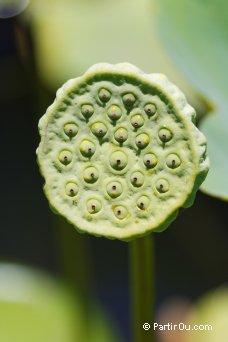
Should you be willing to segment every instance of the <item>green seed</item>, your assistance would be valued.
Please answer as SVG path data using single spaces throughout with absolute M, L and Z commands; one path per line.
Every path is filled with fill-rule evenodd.
M 110 100 L 111 96 L 111 95 L 110 91 L 104 88 L 103 88 L 101 89 L 100 89 L 98 94 L 99 98 L 102 102 L 106 103 Z
M 158 192 L 163 193 L 167 192 L 169 189 L 169 184 L 167 180 L 162 178 L 156 181 L 156 188 Z
M 74 197 L 76 195 L 77 195 L 79 189 L 77 184 L 73 182 L 70 182 L 66 184 L 65 188 L 65 192 L 67 196 Z
M 119 128 L 115 131 L 114 136 L 115 140 L 119 142 L 120 143 L 121 143 L 125 142 L 128 138 L 128 132 L 126 128 Z
M 86 118 L 84 119 L 89 119 L 93 114 L 94 113 L 94 109 L 92 105 L 88 104 L 84 104 L 83 106 L 82 104 L 81 111 L 82 115 Z
M 109 118 L 113 121 L 116 121 L 121 117 L 122 113 L 121 109 L 120 107 L 116 105 L 112 105 L 108 110 L 107 114 Z
M 82 155 L 89 158 L 92 157 L 92 156 L 95 152 L 96 148 L 95 144 L 89 140 L 86 139 L 84 140 L 80 143 L 80 151 Z
M 133 186 L 136 187 L 141 187 L 143 185 L 145 177 L 143 173 L 140 171 L 134 171 L 131 175 L 130 179 Z
M 148 146 L 149 142 L 150 142 L 150 138 L 148 134 L 144 133 L 140 133 L 142 134 L 137 135 L 135 140 L 136 144 L 139 149 L 143 149 Z
M 123 190 L 121 183 L 117 181 L 113 181 L 109 183 L 108 182 L 107 189 L 107 193 L 108 193 L 110 197 L 115 198 L 119 197 L 122 194 Z
M 93 198 L 87 201 L 87 209 L 90 214 L 94 214 L 100 211 L 102 207 L 101 201 L 97 199 Z
M 136 101 L 136 99 L 135 95 L 131 93 L 128 93 L 124 95 L 123 98 L 123 103 L 124 103 L 126 107 L 132 107 Z
M 158 161 L 156 156 L 154 155 L 156 154 L 150 153 L 146 154 L 145 154 L 143 158 L 143 161 L 146 167 L 149 168 L 154 168 L 157 164 Z
M 169 154 L 166 159 L 166 163 L 168 167 L 174 169 L 180 166 L 181 162 L 180 158 L 175 154 Z
M 124 151 L 116 151 L 111 154 L 109 159 L 111 167 L 116 170 L 122 170 L 127 166 L 128 162 L 128 158 Z
M 88 167 L 84 170 L 84 172 L 83 177 L 85 181 L 85 182 L 90 183 L 94 183 L 98 180 L 99 174 L 99 173 L 96 167 L 90 166 Z
M 91 127 L 91 130 L 93 134 L 99 138 L 100 138 L 104 137 L 107 132 L 107 127 L 104 123 L 100 122 L 98 122 L 94 123 Z
M 65 165 L 67 165 L 71 163 L 72 159 L 72 154 L 71 152 L 67 150 L 62 150 L 64 151 L 61 151 L 58 158 L 61 163 Z
M 142 195 L 144 196 L 140 196 L 137 201 L 136 204 L 137 202 L 137 206 L 140 210 L 144 210 L 148 208 L 150 203 L 150 200 L 148 196 Z
M 155 105 L 156 104 L 151 103 L 147 103 L 149 104 L 145 105 L 144 110 L 146 114 L 150 117 L 154 116 L 155 112 L 156 114 L 157 109 Z
M 135 128 L 139 128 L 143 126 L 145 122 L 145 121 L 142 115 L 140 114 L 136 114 L 132 116 L 130 120 L 133 127 Z
M 162 128 L 161 130 L 160 128 L 158 135 L 161 141 L 165 143 L 166 142 L 170 141 L 173 135 L 171 131 L 170 130 L 166 128 Z
M 128 214 L 128 210 L 126 209 L 127 208 L 121 205 L 117 206 L 114 209 L 114 213 L 117 218 L 121 220 L 124 220 L 122 219 L 126 218 L 127 214 Z
M 65 124 L 64 127 L 64 131 L 67 136 L 71 138 L 75 136 L 77 134 L 78 130 L 78 125 L 77 125 L 73 123 L 67 123 L 69 124 Z

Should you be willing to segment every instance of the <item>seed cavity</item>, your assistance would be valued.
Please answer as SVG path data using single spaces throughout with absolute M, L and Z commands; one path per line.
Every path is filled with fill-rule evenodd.
M 111 105 L 113 106 L 109 107 L 107 114 L 109 118 L 113 121 L 117 121 L 122 116 L 122 112 L 120 107 L 116 105 Z
M 94 109 L 92 105 L 88 104 L 83 104 L 81 107 L 81 111 L 82 115 L 86 118 L 84 119 L 89 119 L 93 114 L 94 113 Z
M 128 138 L 128 132 L 126 128 L 119 128 L 115 131 L 114 136 L 115 140 L 121 144 L 121 143 L 125 142 Z
M 64 127 L 64 132 L 67 136 L 71 138 L 75 136 L 78 132 L 78 125 L 77 125 L 73 123 L 67 123 L 69 124 L 65 124 Z
M 107 192 L 110 197 L 115 198 L 119 197 L 122 193 L 123 192 L 123 188 L 120 182 L 116 181 L 113 181 L 107 184 Z
M 142 133 L 138 135 L 137 134 L 135 141 L 136 144 L 139 149 L 143 149 L 148 146 L 149 142 L 150 142 L 150 138 L 148 134 L 146 133 Z
M 94 135 L 99 138 L 101 138 L 105 136 L 107 132 L 107 127 L 104 123 L 100 122 L 98 122 L 94 123 L 91 127 L 91 130 Z
M 84 171 L 83 177 L 85 181 L 85 182 L 90 183 L 94 183 L 98 180 L 99 176 L 99 173 L 97 168 L 93 166 L 91 166 L 87 167 Z
M 181 162 L 180 157 L 179 159 L 178 155 L 174 154 L 169 154 L 166 159 L 166 163 L 169 168 L 174 169 L 180 166 Z
M 95 144 L 89 140 L 86 139 L 84 140 L 80 143 L 80 148 L 79 146 L 80 151 L 83 156 L 88 158 L 92 157 L 95 152 L 96 148 Z
M 67 165 L 71 163 L 72 159 L 72 154 L 71 152 L 67 150 L 62 150 L 64 151 L 61 151 L 58 158 L 60 162 L 64 165 Z
M 156 185 L 155 185 L 158 192 L 161 193 L 166 193 L 169 189 L 169 182 L 165 179 L 162 178 L 156 181 Z
M 128 212 L 127 208 L 125 206 L 119 205 L 120 206 L 116 206 L 113 211 L 114 211 L 114 214 L 116 217 L 117 218 L 121 220 L 122 220 L 127 217 Z
M 151 103 L 149 103 L 145 105 L 144 110 L 146 114 L 150 117 L 153 117 L 155 114 L 157 110 L 157 106 L 156 108 L 155 104 Z
M 98 96 L 100 100 L 104 103 L 106 103 L 110 100 L 111 96 L 111 92 L 108 90 L 104 88 L 101 88 L 98 93 Z
M 128 162 L 128 158 L 124 151 L 116 151 L 111 154 L 109 159 L 111 167 L 116 170 L 122 170 L 127 166 Z
M 66 184 L 65 188 L 65 192 L 67 196 L 73 197 L 77 195 L 79 188 L 77 184 L 73 182 L 70 182 Z
M 143 173 L 140 171 L 135 171 L 131 174 L 130 181 L 131 179 L 131 184 L 135 187 L 141 187 L 143 185 L 145 177 Z
M 123 102 L 126 107 L 132 107 L 136 101 L 136 99 L 135 95 L 131 93 L 126 93 L 128 94 L 123 95 Z
M 171 131 L 170 130 L 166 128 L 163 128 L 159 130 L 158 135 L 161 141 L 165 143 L 171 140 L 173 135 Z
M 156 155 L 152 153 L 148 153 L 144 155 L 143 159 L 144 165 L 148 168 L 154 168 L 157 164 L 158 160 L 156 156 L 154 156 Z
M 130 120 L 133 127 L 137 129 L 138 128 L 142 127 L 144 125 L 145 121 L 142 115 L 140 114 L 136 114 L 132 116 Z
M 138 208 L 141 210 L 145 210 L 149 207 L 150 201 L 149 197 L 144 195 L 142 196 L 140 196 L 137 201 L 136 203 Z
M 90 214 L 94 214 L 100 211 L 102 207 L 102 204 L 100 200 L 93 198 L 94 199 L 89 199 L 87 202 L 87 209 Z

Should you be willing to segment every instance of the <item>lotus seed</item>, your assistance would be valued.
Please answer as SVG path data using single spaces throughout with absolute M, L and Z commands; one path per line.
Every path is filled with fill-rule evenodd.
M 126 107 L 132 107 L 136 101 L 136 99 L 135 95 L 131 93 L 128 93 L 124 95 L 123 98 L 123 103 L 124 103 Z
M 77 134 L 78 130 L 78 125 L 77 125 L 73 123 L 67 123 L 69 124 L 65 124 L 64 127 L 64 131 L 67 136 L 71 138 L 75 136 Z
M 87 209 L 90 214 L 94 214 L 100 211 L 102 207 L 101 201 L 97 199 L 93 198 L 95 199 L 89 199 L 87 202 Z
M 101 90 L 100 88 L 99 95 L 98 93 L 99 98 L 102 102 L 106 103 L 110 100 L 111 96 L 111 95 L 110 91 L 104 88 L 102 88 Z
M 110 197 L 115 198 L 119 197 L 122 194 L 123 190 L 121 183 L 116 181 L 111 181 L 113 182 L 108 183 L 107 188 L 107 193 L 108 193 Z
M 107 114 L 109 118 L 113 121 L 116 121 L 121 117 L 122 113 L 121 109 L 120 107 L 116 105 L 112 105 L 108 110 Z
M 142 196 L 140 196 L 137 201 L 136 204 L 137 202 L 137 207 L 141 210 L 145 210 L 149 207 L 150 201 L 149 197 L 144 195 Z
M 169 189 L 169 184 L 167 180 L 163 179 L 158 179 L 160 180 L 157 180 L 156 184 L 156 188 L 158 192 L 163 193 L 167 192 Z
M 137 129 L 138 128 L 142 127 L 143 126 L 145 121 L 142 115 L 140 114 L 136 114 L 132 116 L 130 121 L 131 121 L 132 126 Z
M 148 146 L 149 142 L 150 142 L 150 138 L 149 138 L 148 134 L 144 133 L 140 133 L 142 134 L 137 135 L 135 140 L 136 144 L 139 149 L 143 149 Z
M 66 150 L 62 151 L 61 151 L 58 158 L 59 158 L 59 160 L 62 164 L 67 165 L 71 163 L 72 159 L 72 153 L 70 151 Z
M 146 154 L 145 154 L 143 158 L 143 161 L 146 167 L 149 168 L 154 168 L 157 164 L 158 161 L 156 156 L 154 155 L 156 154 L 150 153 Z
M 169 154 L 166 159 L 166 163 L 168 167 L 174 169 L 180 166 L 181 162 L 180 158 L 175 154 Z
M 70 182 L 66 184 L 65 188 L 65 192 L 67 196 L 74 197 L 76 195 L 77 195 L 79 189 L 77 184 L 72 182 Z
M 96 150 L 95 144 L 89 140 L 86 139 L 82 141 L 80 145 L 80 151 L 83 156 L 90 158 L 95 152 L 95 148 Z
M 114 136 L 115 140 L 119 142 L 120 144 L 124 142 L 128 139 L 128 133 L 127 129 L 123 128 L 119 128 L 115 131 Z
M 124 206 L 120 205 L 118 207 L 117 205 L 114 209 L 114 213 L 117 218 L 121 220 L 123 220 L 125 217 L 126 219 L 126 217 L 128 213 L 127 209 Z
M 91 128 L 92 133 L 99 138 L 100 138 L 104 137 L 107 132 L 107 128 L 105 124 L 101 122 L 97 122 L 93 124 Z
M 144 178 L 145 178 L 143 173 L 140 171 L 136 171 L 132 173 L 130 178 L 131 180 L 132 185 L 135 187 L 140 187 L 142 186 L 144 182 Z
M 94 109 L 92 105 L 88 104 L 83 104 L 85 105 L 82 105 L 81 109 L 82 115 L 86 118 L 84 119 L 89 119 L 93 114 L 94 113 Z
M 118 170 L 122 170 L 127 166 L 128 162 L 128 158 L 124 151 L 116 151 L 112 153 L 109 160 L 110 160 L 110 164 L 113 169 Z
M 146 114 L 150 117 L 154 116 L 154 114 L 155 114 L 157 110 L 156 106 L 152 103 L 147 103 L 149 104 L 145 105 L 144 109 Z
M 160 129 L 158 134 L 161 141 L 165 143 L 166 142 L 170 141 L 172 137 L 173 136 L 171 131 L 170 130 L 166 128 L 161 128 L 163 129 Z
M 89 166 L 91 167 L 87 167 L 84 171 L 84 175 L 83 176 L 84 180 L 88 183 L 94 183 L 98 180 L 99 174 L 98 169 L 92 166 Z

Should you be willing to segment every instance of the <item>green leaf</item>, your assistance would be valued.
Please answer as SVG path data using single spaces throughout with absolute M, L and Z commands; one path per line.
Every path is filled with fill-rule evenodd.
M 228 70 L 227 66 L 228 54 L 228 2 L 225 0 L 216 1 L 212 0 L 198 1 L 200 0 L 184 0 L 180 1 L 176 0 L 171 1 L 167 0 L 155 0 L 158 16 L 157 20 L 158 30 L 168 51 L 176 64 L 195 87 L 207 97 L 212 106 L 214 113 L 206 118 L 201 125 L 203 131 L 207 138 L 208 144 L 208 149 L 211 162 L 211 168 L 207 178 L 202 187 L 203 191 L 220 198 L 228 200 L 228 183 L 227 179 L 228 169 L 228 146 L 227 142 L 228 130 L 227 120 L 228 100 L 227 94 L 228 88 Z

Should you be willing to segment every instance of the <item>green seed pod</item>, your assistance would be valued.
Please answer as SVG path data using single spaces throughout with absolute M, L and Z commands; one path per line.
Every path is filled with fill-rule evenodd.
M 78 125 L 77 125 L 73 123 L 67 123 L 69 124 L 65 124 L 64 127 L 64 132 L 67 136 L 71 138 L 75 136 L 77 134 L 78 130 Z
M 132 116 L 130 120 L 133 127 L 137 129 L 138 128 L 142 127 L 143 126 L 145 121 L 142 115 L 140 114 L 136 114 Z
M 89 119 L 93 114 L 94 113 L 94 109 L 92 105 L 88 104 L 85 104 L 81 106 L 81 111 L 82 115 L 86 118 L 84 119 Z
M 137 135 L 135 141 L 136 144 L 139 149 L 144 149 L 148 145 L 150 141 L 150 136 L 149 138 L 148 134 L 144 133 L 140 133 L 142 134 Z
M 145 154 L 143 158 L 143 161 L 146 167 L 149 168 L 154 168 L 157 164 L 158 160 L 156 156 L 154 155 L 156 154 L 150 153 L 146 154 Z
M 109 160 L 110 162 L 111 167 L 116 170 L 122 170 L 126 167 L 128 162 L 128 158 L 124 151 L 114 151 L 110 156 Z
M 96 148 L 96 147 L 94 143 L 87 139 L 83 140 L 80 144 L 80 150 L 81 154 L 85 157 L 89 157 L 88 158 L 92 157 L 95 152 Z
M 108 109 L 107 114 L 108 116 L 111 120 L 116 121 L 119 119 L 120 119 L 120 118 L 122 114 L 121 108 L 120 107 L 116 105 L 113 105 Z
M 105 136 L 107 132 L 107 128 L 105 124 L 101 122 L 97 122 L 95 123 L 91 126 L 91 130 L 94 135 L 100 138 L 101 138 Z
M 57 98 L 40 120 L 39 126 L 41 141 L 38 150 L 38 161 L 46 183 L 44 189 L 52 207 L 60 214 L 64 216 L 80 231 L 111 238 L 116 238 L 127 241 L 150 232 L 163 231 L 175 219 L 181 207 L 188 207 L 192 205 L 196 192 L 206 176 L 209 165 L 206 148 L 206 139 L 194 125 L 195 111 L 188 105 L 184 96 L 177 87 L 170 83 L 164 75 L 156 74 L 147 75 L 132 65 L 126 63 L 114 65 L 104 63 L 95 65 L 81 77 L 68 81 L 57 93 Z M 117 122 L 121 123 L 116 127 Z M 93 121 L 89 122 L 90 117 Z

